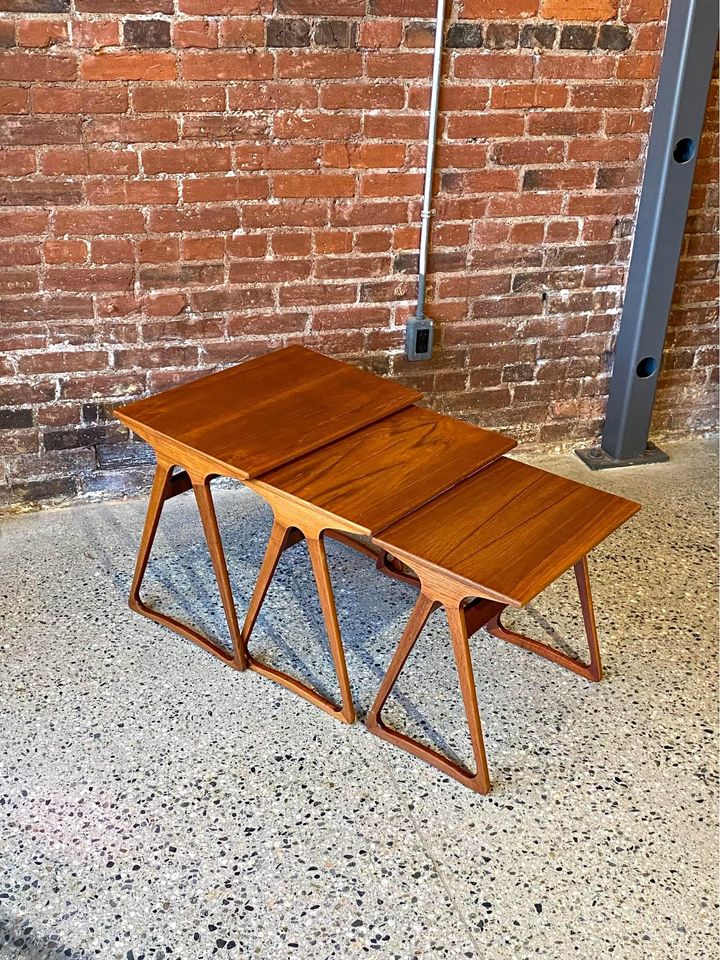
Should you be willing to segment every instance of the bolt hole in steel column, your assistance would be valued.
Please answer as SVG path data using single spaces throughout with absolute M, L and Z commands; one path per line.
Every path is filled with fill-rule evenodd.
M 690 138 L 681 138 L 675 145 L 673 152 L 673 157 L 676 162 L 680 164 L 686 163 L 693 159 L 695 152 L 695 141 Z
M 653 357 L 648 356 L 640 360 L 636 368 L 636 373 L 639 378 L 645 379 L 651 377 L 658 369 L 658 361 Z

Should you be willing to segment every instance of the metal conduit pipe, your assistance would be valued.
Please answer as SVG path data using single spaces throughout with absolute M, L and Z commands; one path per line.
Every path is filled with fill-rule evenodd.
M 428 131 L 423 200 L 421 215 L 421 233 L 419 257 L 417 305 L 414 317 L 409 320 L 406 327 L 406 357 L 410 360 L 421 360 L 431 357 L 434 335 L 434 322 L 425 316 L 427 269 L 430 226 L 433 213 L 432 204 L 433 177 L 434 173 L 440 87 L 444 38 L 445 6 L 447 0 L 437 0 L 431 95 L 428 124 Z

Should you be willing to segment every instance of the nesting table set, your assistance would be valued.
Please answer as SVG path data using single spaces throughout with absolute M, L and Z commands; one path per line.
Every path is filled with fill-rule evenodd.
M 639 509 L 638 504 L 504 457 L 517 444 L 513 439 L 419 408 L 420 393 L 299 346 L 291 346 L 117 409 L 116 416 L 155 449 L 157 466 L 130 595 L 131 608 L 195 642 L 238 671 L 249 669 L 273 679 L 344 722 L 353 723 L 355 713 L 324 543 L 329 536 L 372 556 L 380 571 L 416 586 L 420 593 L 365 723 L 373 733 L 422 758 L 479 793 L 488 793 L 490 784 L 468 639 L 480 628 L 562 665 L 589 680 L 600 681 L 602 672 L 586 555 Z M 260 661 L 249 652 L 248 641 L 282 553 L 303 539 L 307 543 L 342 701 L 337 705 L 303 682 Z M 473 771 L 383 722 L 382 709 L 429 615 L 440 605 L 445 609 L 475 761 Z M 181 621 L 145 605 L 140 591 L 164 502 L 193 489 L 222 599 L 232 646 L 228 648 Z M 211 479 L 220 476 L 238 479 L 265 499 L 275 515 L 268 545 L 242 629 L 239 624 L 210 489 Z M 540 642 L 507 629 L 499 618 L 506 607 L 523 607 L 572 566 L 575 572 L 589 648 L 588 664 Z

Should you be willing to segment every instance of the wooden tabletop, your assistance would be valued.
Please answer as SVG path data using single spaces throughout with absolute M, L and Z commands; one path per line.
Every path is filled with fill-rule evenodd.
M 636 503 L 504 457 L 375 536 L 376 543 L 415 569 L 419 566 L 449 577 L 467 588 L 467 596 L 480 596 L 518 606 L 525 605 L 641 508 Z
M 260 490 L 274 491 L 294 501 L 299 501 L 341 521 L 342 527 L 353 526 L 357 532 L 372 535 L 439 495 L 516 446 L 515 440 L 418 407 L 410 407 L 264 475 L 254 485 Z
M 195 451 L 219 466 L 219 471 L 248 480 L 413 404 L 423 396 L 419 392 L 299 346 L 291 346 L 127 405 L 116 411 L 118 418 L 157 449 L 168 446 L 172 452 Z

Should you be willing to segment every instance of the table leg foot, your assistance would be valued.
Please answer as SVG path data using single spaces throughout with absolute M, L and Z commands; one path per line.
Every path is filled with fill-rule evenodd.
M 275 681 L 346 724 L 355 721 L 355 713 L 329 573 L 322 537 L 306 537 L 310 557 L 341 695 L 341 706 L 337 705 L 300 680 L 262 662 L 247 652 L 247 644 L 283 551 L 298 540 L 298 530 L 275 520 L 256 586 L 251 599 L 242 632 L 242 642 L 250 669 Z
M 366 720 L 366 725 L 372 733 L 429 763 L 476 792 L 483 794 L 489 793 L 491 787 L 479 712 L 464 612 L 461 606 L 445 605 L 456 664 L 476 768 L 474 772 L 409 736 L 386 726 L 381 717 L 382 709 L 402 670 L 429 616 L 440 604 L 425 593 L 421 592 L 390 665 Z M 488 620 L 495 616 L 499 605 L 491 601 L 481 601 L 486 604 L 485 612 Z
M 574 567 L 589 650 L 590 662 L 586 663 L 554 648 L 547 644 L 506 628 L 502 623 L 499 613 L 485 628 L 494 636 L 517 645 L 564 667 L 586 679 L 596 682 L 602 680 L 602 668 L 596 624 L 594 615 L 587 557 L 583 557 Z
M 131 609 L 194 642 L 228 665 L 242 670 L 245 666 L 237 644 L 240 634 L 235 615 L 226 567 L 210 493 L 208 481 L 200 481 L 202 488 L 198 501 L 212 559 L 217 574 L 219 569 L 224 572 L 224 582 L 219 581 L 223 602 L 234 649 L 229 651 L 190 626 L 171 616 L 152 609 L 145 604 L 141 596 L 141 588 L 165 501 L 194 486 L 184 473 L 179 477 L 172 477 L 174 465 L 158 461 L 152 487 L 129 599 Z M 211 542 L 213 531 L 215 535 Z

